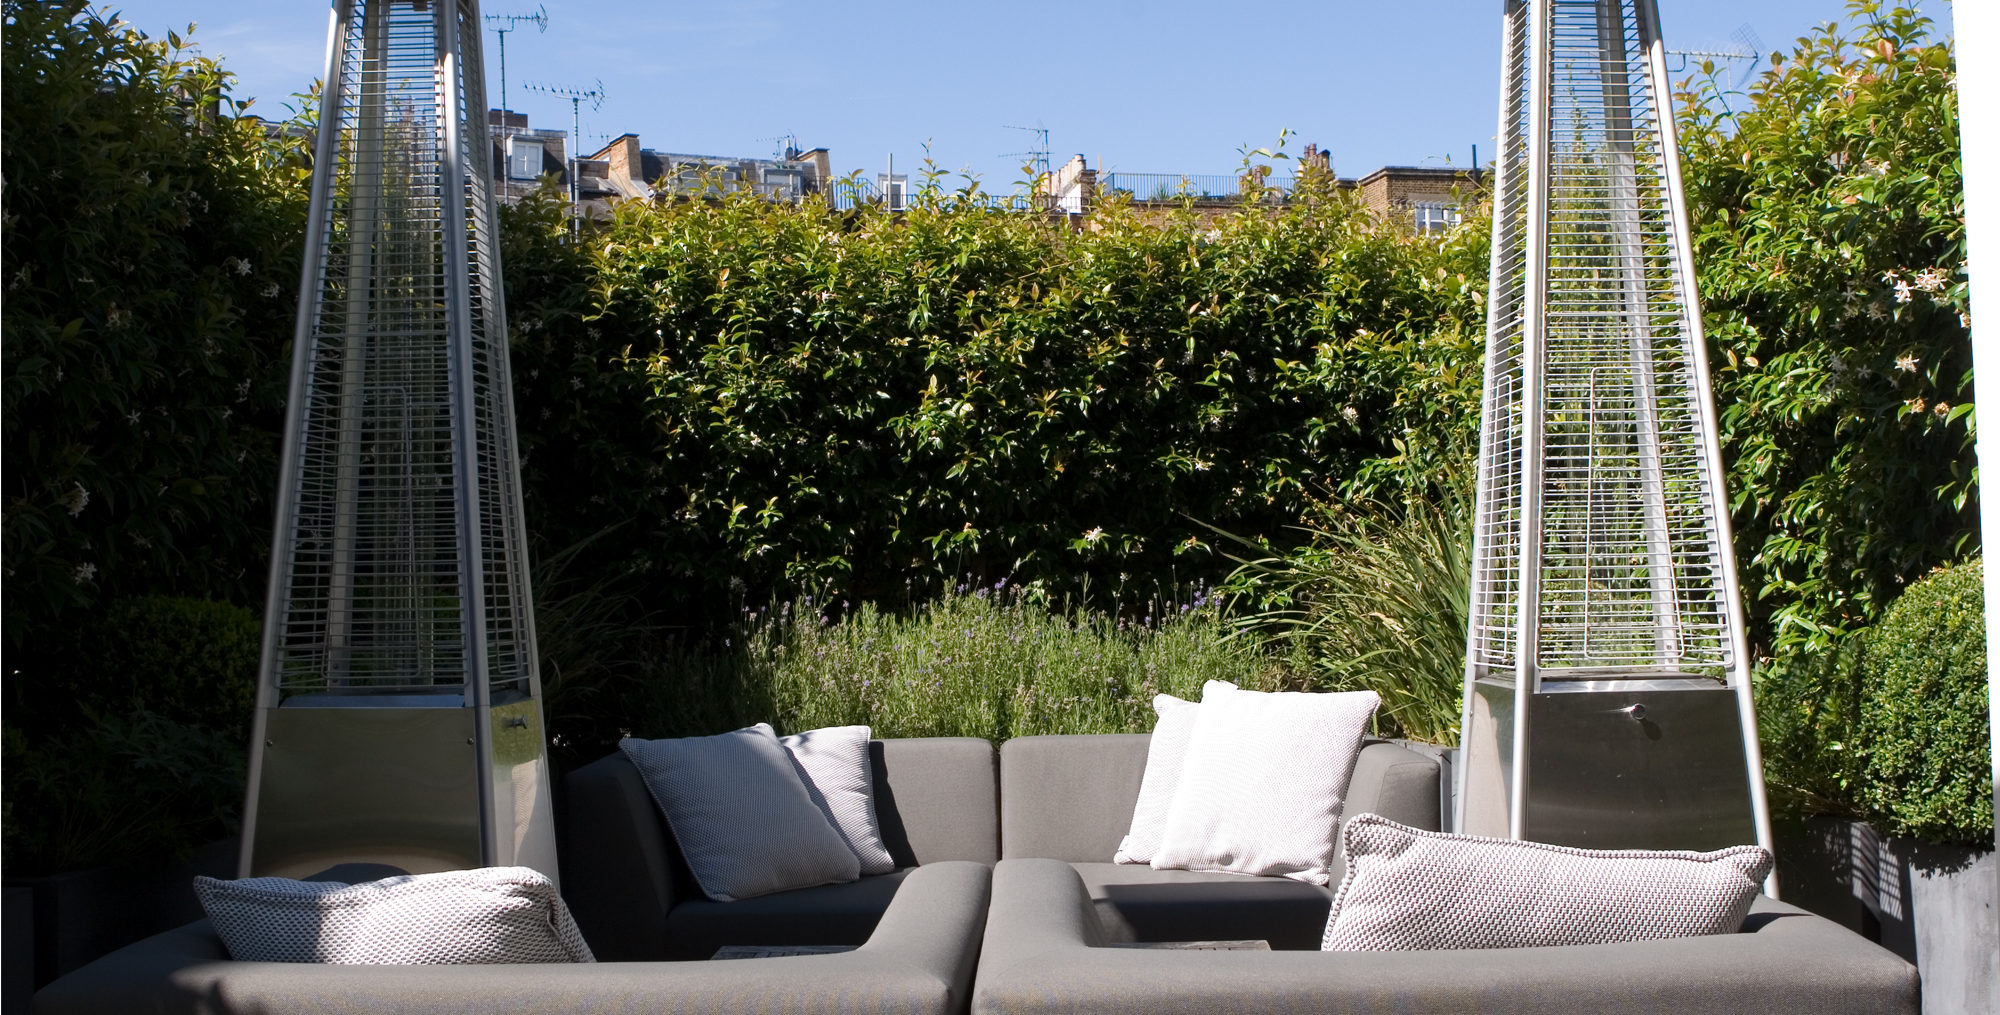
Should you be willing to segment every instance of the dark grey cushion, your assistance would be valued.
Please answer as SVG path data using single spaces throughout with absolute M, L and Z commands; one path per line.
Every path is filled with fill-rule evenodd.
M 873 935 L 858 951 L 833 955 L 690 963 L 529 964 L 506 966 L 348 966 L 231 962 L 206 921 L 155 936 L 91 963 L 45 988 L 33 1001 L 35 1015 L 94 1015 L 117 1012 L 289 1015 L 296 1013 L 586 1013 L 669 1012 L 710 1015 L 759 1011 L 949 1013 L 965 1011 L 988 899 L 989 868 L 975 863 L 940 863 L 911 873 Z
M 1155 870 L 1149 866 L 1104 862 L 1072 864 L 1084 883 L 1109 941 L 1266 940 L 1275 949 L 1308 950 L 1319 949 L 1328 918 L 1332 895 L 1329 889 L 1289 879 L 1178 870 Z
M 858 945 L 868 939 L 912 868 L 851 882 L 794 890 L 745 900 L 721 902 L 700 898 L 688 899 L 672 909 L 666 920 L 670 939 L 668 959 L 707 959 L 725 945 Z
M 1527 1015 L 1571 1015 L 1603 1011 L 1670 1011 L 1685 1015 L 1759 1015 L 1795 1011 L 1824 1015 L 1917 1015 L 1918 987 L 1915 967 L 1837 925 L 1779 902 L 1761 898 L 1739 934 L 1664 941 L 1505 950 L 1356 953 L 1290 952 L 1166 952 L 1097 947 L 1107 940 L 1082 879 L 1070 865 L 1052 860 L 1010 859 L 998 865 L 973 1001 L 973 1013 L 1147 1013 L 1199 1015 L 1219 1011 L 1251 1013 L 1393 1012 L 1414 1013 L 1506 1012 Z

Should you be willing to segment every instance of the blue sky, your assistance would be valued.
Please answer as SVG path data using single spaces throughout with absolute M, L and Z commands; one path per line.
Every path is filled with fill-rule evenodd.
M 899 173 L 917 166 L 927 140 L 942 169 L 977 172 L 992 190 L 1011 186 L 1035 137 L 1008 125 L 1046 126 L 1056 163 L 1081 152 L 1095 168 L 1130 172 L 1225 173 L 1237 167 L 1240 146 L 1271 146 L 1282 128 L 1331 150 L 1337 171 L 1355 177 L 1382 165 L 1465 165 L 1475 144 L 1487 160 L 1495 127 L 1500 0 L 1319 0 L 1286 4 L 1120 0 L 1034 5 L 988 3 L 827 4 L 780 0 L 709 0 L 703 3 L 547 0 L 548 31 L 528 27 L 507 36 L 508 104 L 542 127 L 569 129 L 570 103 L 522 86 L 605 87 L 603 108 L 583 111 L 585 150 L 630 131 L 648 148 L 701 154 L 768 156 L 792 133 L 807 147 L 830 147 L 836 171 L 879 171 L 892 152 Z M 263 116 L 282 116 L 289 94 L 305 89 L 323 67 L 328 7 L 308 0 L 134 0 L 112 8 L 152 35 L 198 23 L 195 42 L 239 76 L 238 96 L 255 96 Z M 1844 18 L 1843 0 L 1659 0 L 1668 49 L 1728 49 L 1746 25 L 1768 55 L 1822 22 Z M 535 0 L 494 0 L 480 4 L 487 15 L 534 13 Z M 497 43 L 486 35 L 488 93 L 498 96 Z M 1924 0 L 1919 6 L 1949 32 L 1949 3 Z

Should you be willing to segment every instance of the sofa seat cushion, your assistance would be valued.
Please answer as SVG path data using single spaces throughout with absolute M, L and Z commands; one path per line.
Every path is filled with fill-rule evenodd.
M 1310 950 L 1319 948 L 1333 897 L 1329 889 L 1289 879 L 1214 872 L 1166 870 L 1108 862 L 1071 863 L 1083 880 L 1109 941 L 1267 940 L 1274 950 Z
M 670 959 L 707 959 L 725 945 L 858 945 L 867 940 L 911 869 L 907 868 L 883 875 L 864 877 L 856 881 L 798 889 L 729 902 L 690 898 L 673 907 L 666 917 Z M 1327 916 L 1323 908 L 1320 918 L 1322 930 Z

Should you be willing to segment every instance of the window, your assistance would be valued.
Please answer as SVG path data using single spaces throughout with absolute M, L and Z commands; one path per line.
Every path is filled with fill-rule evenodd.
M 1418 202 L 1413 205 L 1414 225 L 1417 233 L 1427 233 L 1444 230 L 1457 226 L 1461 220 L 1460 210 L 1457 205 L 1440 202 Z
M 543 147 L 540 142 L 516 136 L 508 139 L 507 156 L 507 175 L 511 180 L 534 180 L 541 175 L 543 156 Z

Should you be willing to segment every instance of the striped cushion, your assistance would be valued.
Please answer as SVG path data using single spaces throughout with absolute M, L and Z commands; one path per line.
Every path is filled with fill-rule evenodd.
M 1739 930 L 1773 862 L 1763 847 L 1741 846 L 1710 852 L 1581 849 L 1538 843 L 1447 834 L 1413 829 L 1371 813 L 1349 819 L 1343 837 L 1347 870 L 1336 894 L 1322 944 L 1324 951 L 1352 951 L 1509 948 L 1621 942 L 1729 933 Z
M 871 728 L 865 725 L 816 729 L 778 739 L 799 769 L 810 799 L 817 805 L 859 860 L 861 875 L 881 875 L 895 870 L 895 862 L 882 838 L 874 795 L 874 783 L 869 751 Z
M 712 900 L 733 901 L 787 890 L 856 880 L 860 874 L 858 857 L 811 798 L 797 767 L 768 724 L 713 736 L 662 740 L 623 739 L 619 747 L 632 761 L 663 812 L 701 891 Z
M 267 877 L 228 881 L 196 876 L 193 889 L 217 933 L 235 960 L 348 964 L 415 964 L 589 962 L 594 958 L 550 880 L 523 866 L 400 876 L 353 885 Z
M 1327 885 L 1342 804 L 1366 727 L 1380 700 L 1373 691 L 1322 693 L 1245 691 L 1221 681 L 1209 681 L 1196 714 L 1180 776 L 1152 867 L 1281 876 L 1319 885 Z
M 1129 830 L 1114 854 L 1114 861 L 1123 864 L 1149 864 L 1156 852 L 1170 807 L 1180 780 L 1188 739 L 1193 727 L 1197 704 L 1163 692 L 1152 699 L 1157 718 L 1148 747 L 1148 756 Z

